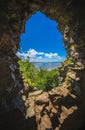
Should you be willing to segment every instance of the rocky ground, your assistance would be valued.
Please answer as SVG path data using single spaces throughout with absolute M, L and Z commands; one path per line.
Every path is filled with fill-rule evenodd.
M 27 98 L 26 95 L 24 95 L 22 96 L 22 100 L 20 103 L 20 100 L 16 100 L 16 105 L 18 101 L 18 106 L 15 106 L 19 109 L 15 109 L 7 113 L 6 111 L 5 114 L 3 117 L 3 118 L 7 115 L 9 115 L 10 118 L 8 119 L 12 119 L 12 117 L 13 117 L 12 128 L 14 124 L 15 124 L 15 128 L 17 129 L 17 127 L 21 129 L 22 130 L 29 128 L 31 130 L 62 130 L 63 126 L 63 124 L 66 122 L 65 126 L 71 130 L 74 128 L 74 123 L 73 126 L 69 122 L 73 123 L 73 119 L 70 119 L 70 122 L 68 121 L 65 121 L 74 113 L 78 111 L 78 108 L 80 104 L 77 104 L 80 102 L 80 98 L 74 94 L 71 93 L 71 90 L 69 93 L 69 89 L 65 87 L 65 84 L 63 84 L 63 86 L 50 90 L 52 91 L 46 92 L 42 92 L 42 90 L 31 92 L 27 95 L 29 96 Z M 1 125 L 3 129 L 3 121 L 1 118 Z M 10 124 L 9 123 L 6 118 L 5 120 L 6 124 Z M 26 126 L 26 121 L 28 122 L 28 126 Z M 9 129 L 11 125 L 7 125 Z M 21 113 L 22 111 L 23 115 L 19 113 Z M 76 124 L 75 124 L 76 127 L 78 125 Z M 76 118 L 75 114 L 74 117 L 75 118 Z M 14 122 L 18 121 L 16 122 L 18 123 L 14 123 Z M 70 128 L 68 127 L 71 125 Z M 21 103 L 22 101 L 24 103 Z M 25 119 L 24 117 L 25 115 Z

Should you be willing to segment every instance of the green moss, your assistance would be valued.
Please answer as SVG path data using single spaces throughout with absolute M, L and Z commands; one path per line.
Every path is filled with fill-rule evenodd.
M 72 63 L 74 62 L 74 59 L 70 58 L 69 57 L 67 61 L 69 65 L 69 63 Z
M 70 58 L 67 59 L 67 60 L 62 63 L 61 71 L 62 70 L 64 70 L 64 67 L 68 65 L 69 64 L 74 62 L 74 59 Z
M 70 47 L 71 50 L 75 50 L 75 46 L 72 44 Z
M 71 87 L 71 78 L 70 77 L 66 77 L 65 80 L 65 84 L 66 82 L 67 87 Z

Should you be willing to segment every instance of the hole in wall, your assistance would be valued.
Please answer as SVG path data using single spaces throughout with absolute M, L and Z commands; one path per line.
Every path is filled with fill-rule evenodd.
M 29 85 L 30 86 L 36 87 L 39 89 L 48 90 L 59 85 L 58 74 L 57 69 L 66 58 L 66 50 L 64 49 L 64 45 L 62 40 L 62 36 L 58 29 L 57 30 L 58 23 L 55 21 L 48 18 L 42 12 L 38 11 L 29 18 L 31 19 L 28 19 L 25 25 L 25 33 L 21 34 L 20 38 L 21 40 L 20 44 L 20 48 L 17 53 L 17 56 L 24 61 L 19 62 L 20 68 L 22 72 L 22 76 L 24 80 L 25 83 L 26 81 Z M 31 64 L 32 62 L 32 66 Z
M 20 48 L 17 53 L 18 56 L 22 59 L 27 60 L 29 56 L 29 60 L 34 63 L 34 64 L 39 70 L 39 67 L 44 67 L 44 65 L 40 66 L 41 64 L 38 63 L 42 62 L 46 63 L 51 62 L 51 64 L 55 62 L 56 62 L 54 66 L 52 67 L 57 67 L 57 64 L 59 64 L 65 60 L 66 58 L 66 51 L 64 47 L 63 41 L 62 40 L 62 36 L 58 29 L 57 30 L 58 23 L 56 21 L 49 19 L 46 15 L 39 11 L 38 11 L 30 17 L 26 22 L 25 27 L 25 32 L 21 34 L 20 39 Z M 47 64 L 47 68 L 46 69 L 48 68 L 49 64 Z

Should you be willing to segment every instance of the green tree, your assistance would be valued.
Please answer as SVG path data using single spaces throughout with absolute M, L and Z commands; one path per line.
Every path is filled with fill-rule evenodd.
M 35 86 L 35 80 L 37 75 L 37 71 L 34 65 L 27 60 L 26 61 L 20 60 L 18 63 L 20 67 L 20 71 L 22 72 L 23 81 L 28 83 L 30 87 L 31 86 Z
M 28 86 L 35 87 L 38 89 L 41 89 L 45 91 L 47 91 L 53 88 L 58 86 L 59 85 L 59 81 L 58 77 L 59 73 L 58 69 L 56 69 L 49 71 L 45 70 L 41 68 L 40 70 L 37 70 L 34 65 L 27 60 L 25 61 L 21 60 L 17 63 L 19 64 L 21 73 L 22 73 L 23 81 L 28 83 L 30 85 Z

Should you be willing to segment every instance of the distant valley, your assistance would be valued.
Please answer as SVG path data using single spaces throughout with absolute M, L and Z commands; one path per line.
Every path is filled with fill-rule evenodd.
M 43 69 L 52 70 L 60 66 L 61 64 L 61 62 L 30 62 L 34 64 L 37 69 L 41 69 L 42 68 Z

